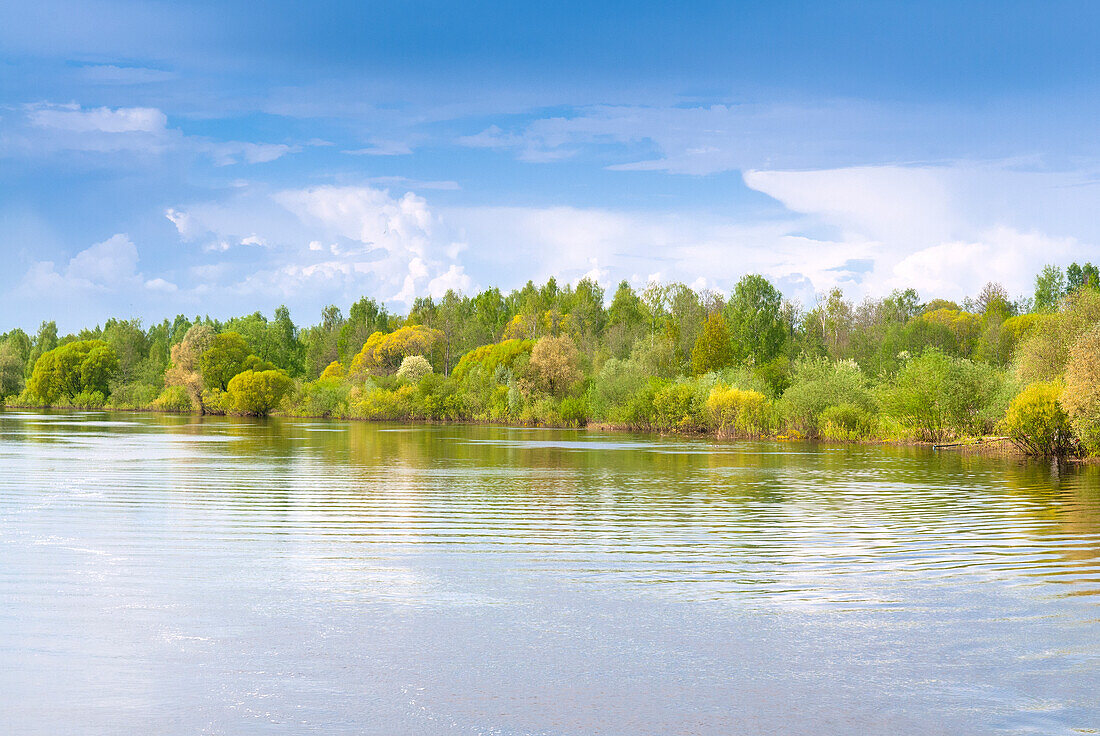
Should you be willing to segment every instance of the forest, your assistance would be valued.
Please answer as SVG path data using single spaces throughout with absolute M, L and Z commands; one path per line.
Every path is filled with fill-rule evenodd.
M 394 314 L 367 296 L 343 310 L 326 306 L 317 325 L 298 326 L 284 306 L 269 318 L 259 312 L 226 320 L 181 316 L 145 327 L 138 319 L 112 319 L 100 326 L 60 337 L 55 322 L 44 322 L 33 336 L 18 327 L 0 336 L 0 398 L 7 407 L 68 407 L 264 416 L 269 414 L 391 421 L 463 421 L 555 426 L 591 425 L 660 432 L 708 433 L 729 438 L 779 437 L 828 441 L 905 441 L 938 443 L 994 436 L 1005 436 L 1026 453 L 1042 455 L 1100 456 L 1100 280 L 1095 266 L 1072 264 L 1065 268 L 1049 264 L 1036 277 L 1033 295 L 1014 299 L 996 282 L 961 304 L 941 299 L 923 300 L 912 288 L 853 304 L 839 288 L 822 295 L 809 310 L 787 299 L 762 275 L 745 275 L 729 294 L 653 282 L 639 292 L 623 281 L 610 296 L 591 279 L 562 287 L 554 278 L 505 293 L 493 287 L 472 296 L 449 292 L 440 298 L 418 297 L 406 315 Z

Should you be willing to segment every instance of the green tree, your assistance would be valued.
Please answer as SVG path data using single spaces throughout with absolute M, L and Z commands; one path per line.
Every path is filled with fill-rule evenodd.
M 350 364 L 353 358 L 362 348 L 368 338 L 375 332 L 387 332 L 389 328 L 389 316 L 387 310 L 370 297 L 363 297 L 351 306 L 347 321 L 341 326 L 338 341 L 338 352 L 340 361 L 346 365 Z
M 43 320 L 37 333 L 25 367 L 25 377 L 29 379 L 34 366 L 39 357 L 58 346 L 58 333 L 56 323 L 52 321 L 47 322 Z
M 724 316 L 720 313 L 714 313 L 707 317 L 693 347 L 691 355 L 692 372 L 696 375 L 700 375 L 719 370 L 733 365 L 734 359 L 730 335 Z
M 787 338 L 782 309 L 782 294 L 763 276 L 754 274 L 743 277 L 736 286 L 726 307 L 727 322 L 732 341 L 734 360 L 743 363 L 765 364 L 778 357 L 783 350 Z
M 218 389 L 226 392 L 230 379 L 247 369 L 246 361 L 250 354 L 249 345 L 241 334 L 232 331 L 222 333 L 213 337 L 208 348 L 202 353 L 199 364 L 204 386 L 208 389 Z
M 649 316 L 645 305 L 625 279 L 618 286 L 608 310 L 608 333 L 607 337 L 611 354 L 616 357 L 626 358 L 637 339 L 648 331 Z
M 1065 280 L 1062 270 L 1054 265 L 1046 265 L 1036 277 L 1033 307 L 1035 311 L 1052 312 L 1056 309 L 1065 292 Z
M 332 363 L 339 360 L 338 340 L 345 321 L 340 309 L 334 305 L 328 305 L 322 311 L 320 323 L 302 331 L 302 340 L 305 346 L 305 374 L 307 378 L 313 379 L 320 375 L 325 368 Z
M 4 340 L 0 345 L 0 400 L 6 397 L 17 395 L 22 390 L 24 382 L 24 363 L 16 348 L 10 340 Z
M 109 393 L 109 380 L 118 367 L 118 359 L 109 345 L 101 340 L 88 340 L 71 342 L 44 353 L 36 362 L 27 386 L 29 392 L 47 404 L 52 404 L 63 398 L 72 399 L 79 394 L 97 392 L 104 397 Z
M 1066 275 L 1066 285 L 1068 293 L 1072 293 L 1084 287 L 1089 287 L 1095 290 L 1100 287 L 1100 273 L 1096 267 L 1089 262 L 1081 266 L 1074 262 L 1067 268 Z

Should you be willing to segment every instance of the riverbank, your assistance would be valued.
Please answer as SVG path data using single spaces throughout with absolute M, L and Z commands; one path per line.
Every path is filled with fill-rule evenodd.
M 790 442 L 806 442 L 824 446 L 837 445 L 924 447 L 938 451 L 980 456 L 1025 458 L 1030 456 L 1006 437 L 957 437 L 949 443 L 935 443 L 911 437 L 863 437 L 859 438 L 809 437 L 796 431 L 769 433 L 746 433 L 728 429 L 712 430 L 696 427 L 685 428 L 645 426 L 606 422 L 564 423 L 532 422 L 516 418 L 495 419 L 390 417 L 382 419 L 369 417 L 341 416 L 274 411 L 267 416 L 278 419 L 299 419 L 353 422 L 402 424 L 412 426 L 457 425 L 497 427 L 516 426 L 546 429 L 567 429 L 630 434 L 641 434 L 726 441 L 752 440 Z M 100 407 L 17 404 L 0 404 L 0 411 L 68 411 L 79 412 L 98 411 L 112 413 L 168 415 L 175 416 L 249 416 L 217 413 L 204 414 L 153 407 Z M 1078 462 L 1090 462 L 1098 459 L 1069 457 L 1065 459 Z

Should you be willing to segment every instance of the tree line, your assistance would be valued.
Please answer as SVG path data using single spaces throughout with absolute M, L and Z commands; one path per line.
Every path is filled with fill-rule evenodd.
M 227 320 L 181 316 L 145 328 L 139 320 L 118 320 L 60 337 L 54 322 L 44 322 L 33 336 L 18 328 L 0 336 L 0 396 L 8 406 L 58 406 L 253 415 L 279 414 L 381 420 L 487 421 L 569 426 L 597 423 L 636 429 L 714 433 L 724 436 L 814 438 L 828 440 L 909 439 L 934 442 L 1003 432 L 1033 454 L 1100 454 L 1100 275 L 1091 263 L 1049 266 L 1036 275 L 1034 296 L 1014 300 L 995 282 L 961 303 L 940 299 L 923 300 L 912 288 L 855 304 L 834 288 L 807 310 L 789 300 L 763 275 L 745 275 L 728 294 L 671 283 L 651 283 L 640 292 L 624 281 L 609 295 L 591 279 L 561 286 L 554 278 L 505 293 L 493 287 L 472 296 L 450 291 L 441 298 L 419 297 L 404 316 L 365 296 L 344 312 L 335 305 L 323 309 L 318 324 L 300 328 L 282 306 L 269 318 L 259 312 Z

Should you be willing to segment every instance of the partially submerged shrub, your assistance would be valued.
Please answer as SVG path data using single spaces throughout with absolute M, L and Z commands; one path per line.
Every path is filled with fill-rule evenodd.
M 1024 389 L 1012 402 L 1004 420 L 1005 431 L 1016 445 L 1029 454 L 1051 456 L 1063 455 L 1075 450 L 1077 442 L 1067 414 L 1059 401 L 1063 394 L 1063 386 L 1056 382 L 1035 382 Z
M 194 408 L 190 394 L 186 387 L 182 385 L 171 385 L 166 387 L 152 403 L 153 408 L 163 411 L 176 412 L 192 412 Z
M 706 407 L 712 427 L 721 435 L 743 435 L 751 437 L 758 437 L 768 432 L 769 403 L 765 395 L 757 391 L 745 390 L 720 384 L 712 389 L 706 401 Z
M 279 405 L 293 385 L 292 379 L 283 371 L 273 370 L 257 371 L 247 370 L 236 375 L 230 380 L 226 394 L 233 411 L 248 415 L 265 416 Z
M 861 440 L 868 438 L 872 434 L 875 424 L 875 416 L 863 408 L 849 403 L 830 406 L 821 415 L 821 422 L 820 433 L 823 439 L 848 441 Z

